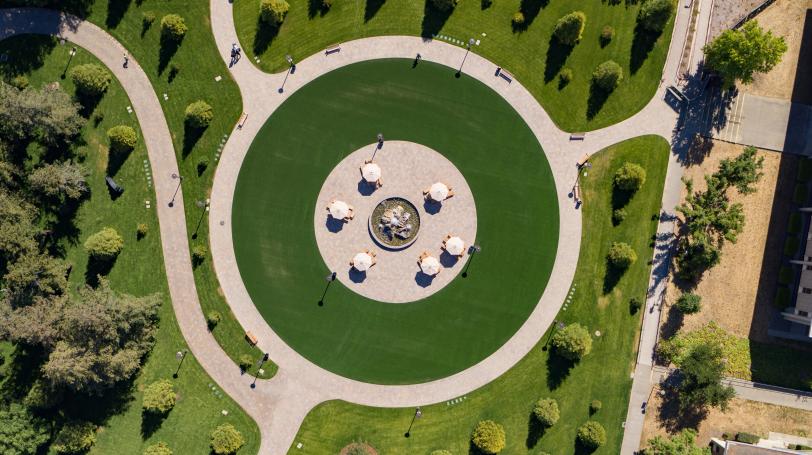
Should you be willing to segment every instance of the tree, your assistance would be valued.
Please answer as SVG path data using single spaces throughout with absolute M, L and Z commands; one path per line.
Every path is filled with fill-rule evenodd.
M 680 407 L 683 411 L 690 410 L 701 410 L 708 406 L 717 407 L 724 411 L 729 400 L 735 395 L 735 391 L 730 387 L 724 386 L 720 383 L 723 378 L 724 367 L 721 348 L 716 345 L 702 344 L 695 347 L 681 363 L 680 368 L 682 379 L 678 387 Z
M 624 270 L 631 266 L 637 259 L 636 251 L 628 244 L 623 242 L 614 242 L 610 247 L 607 255 L 607 259 L 611 267 L 620 270 Z
M 726 187 L 732 186 L 737 188 L 738 192 L 742 194 L 750 194 L 756 191 L 754 186 L 760 179 L 763 175 L 762 169 L 763 165 L 764 157 L 756 157 L 757 149 L 751 146 L 747 146 L 742 153 L 732 160 L 728 158 L 721 161 L 718 170 L 714 175 L 722 181 L 721 184 Z
M 771 31 L 764 32 L 755 20 L 746 22 L 739 30 L 726 30 L 702 49 L 705 55 L 705 64 L 711 69 L 716 71 L 722 78 L 726 87 L 733 87 L 737 81 L 747 84 L 752 83 L 754 72 L 768 72 L 780 61 L 787 48 L 784 38 L 773 36 Z
M 69 95 L 59 89 L 47 89 L 41 90 L 30 88 L 19 90 L 5 83 L 0 80 L 0 138 L 12 142 L 20 142 L 34 139 L 46 145 L 54 145 L 68 140 L 76 136 L 80 131 L 86 120 L 79 115 L 80 106 L 71 99 Z
M 90 256 L 96 259 L 103 260 L 112 260 L 121 252 L 124 242 L 116 230 L 110 227 L 106 227 L 96 233 L 91 235 L 84 243 L 84 247 Z
M 158 442 L 158 443 L 147 447 L 143 453 L 143 455 L 173 455 L 173 452 L 166 443 L 162 442 Z
M 625 162 L 615 173 L 613 180 L 613 183 L 616 188 L 623 191 L 634 192 L 640 189 L 645 182 L 646 178 L 646 172 L 644 168 L 637 163 Z
M 43 347 L 47 350 L 51 349 L 60 338 L 59 325 L 67 297 L 63 295 L 48 298 L 35 296 L 29 301 L 15 298 L 17 296 L 7 296 L 0 300 L 0 338 L 15 343 Z
M 560 43 L 569 46 L 574 46 L 581 39 L 585 24 L 586 16 L 582 11 L 574 11 L 560 18 L 556 24 L 553 33 Z
M 491 420 L 483 420 L 478 423 L 473 432 L 471 438 L 473 445 L 486 454 L 498 454 L 504 449 L 506 442 L 504 428 L 499 424 Z
M 165 379 L 154 382 L 145 388 L 142 406 L 145 411 L 156 414 L 166 414 L 174 407 L 176 400 L 176 395 L 172 383 Z
M 674 10 L 674 4 L 673 0 L 649 0 L 644 2 L 639 11 L 638 18 L 638 22 L 643 29 L 654 32 L 660 32 L 664 29 Z
M 623 78 L 623 72 L 621 67 L 615 62 L 611 60 L 608 60 L 597 66 L 593 73 L 592 78 L 594 84 L 600 89 L 606 92 L 611 92 L 619 85 Z
M 63 398 L 63 393 L 59 390 L 54 390 L 44 381 L 38 378 L 33 383 L 29 389 L 23 401 L 23 403 L 27 408 L 40 411 L 53 408 L 61 402 Z
M 0 453 L 12 455 L 36 455 L 40 447 L 50 439 L 49 432 L 45 422 L 31 414 L 26 408 L 19 404 L 13 403 L 6 409 L 0 408 Z
M 69 454 L 82 453 L 88 451 L 96 441 L 96 426 L 89 422 L 69 422 L 63 426 L 57 435 L 51 447 L 59 454 Z
M 589 411 L 590 409 L 590 414 L 594 414 L 600 410 L 602 409 L 602 402 L 599 400 L 595 399 L 590 402 Z
M 573 323 L 557 331 L 552 338 L 552 343 L 558 354 L 566 358 L 574 361 L 578 361 L 584 356 L 591 352 L 592 340 L 587 328 L 577 323 Z
M 560 411 L 556 400 L 552 398 L 541 398 L 536 403 L 533 409 L 533 414 L 539 423 L 545 427 L 550 427 L 557 423 L 560 417 Z
M 183 18 L 177 14 L 166 14 L 161 20 L 161 35 L 167 39 L 176 42 L 180 42 L 184 37 L 188 30 L 188 28 Z
M 107 90 L 112 80 L 111 74 L 103 67 L 97 64 L 91 63 L 74 66 L 70 72 L 71 78 L 75 85 L 78 92 L 83 95 L 91 97 L 99 97 Z
M 694 429 L 685 429 L 679 433 L 668 438 L 664 438 L 660 436 L 648 440 L 647 447 L 642 451 L 642 455 L 711 455 L 710 447 L 697 447 L 695 444 L 697 433 Z
M 260 0 L 260 16 L 262 21 L 272 26 L 279 26 L 284 20 L 289 8 L 289 3 L 285 0 Z
M 584 446 L 593 449 L 595 449 L 606 443 L 606 432 L 603 426 L 599 423 L 595 421 L 588 421 L 580 426 L 577 431 L 577 440 Z
M 224 424 L 217 427 L 211 434 L 210 446 L 213 452 L 218 455 L 232 454 L 244 445 L 244 440 L 240 432 L 235 427 L 230 424 Z
M 676 306 L 679 311 L 684 314 L 691 314 L 699 312 L 701 308 L 701 296 L 693 293 L 685 293 L 680 296 L 677 301 Z
M 68 263 L 61 259 L 36 252 L 30 252 L 22 256 L 17 260 L 8 265 L 6 274 L 3 278 L 7 294 L 11 297 L 15 306 L 26 304 L 36 297 L 48 297 L 63 294 L 67 286 L 67 277 Z
M 188 105 L 185 111 L 185 121 L 187 125 L 195 129 L 202 129 L 208 127 L 213 119 L 213 110 L 211 106 L 202 100 L 199 100 Z
M 137 142 L 137 136 L 136 132 L 132 127 L 124 125 L 120 125 L 110 128 L 107 133 L 111 151 L 118 153 L 119 152 L 127 153 L 133 150 Z
M 449 11 L 453 9 L 457 6 L 459 0 L 431 0 L 432 5 L 437 9 L 441 11 Z
M 37 214 L 37 210 L 32 206 L 3 190 L 0 190 L 0 261 L 13 262 L 19 257 L 37 250 L 37 243 L 34 236 L 40 231 L 33 224 L 34 218 Z
M 28 182 L 33 190 L 48 197 L 62 198 L 63 197 L 72 200 L 77 200 L 87 193 L 88 189 L 86 181 L 87 170 L 83 165 L 67 162 L 53 164 L 49 163 L 35 169 L 28 177 Z

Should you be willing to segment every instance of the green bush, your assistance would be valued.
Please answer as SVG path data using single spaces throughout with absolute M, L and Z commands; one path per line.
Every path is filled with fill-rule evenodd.
M 143 453 L 143 455 L 173 455 L 172 451 L 166 443 L 162 442 L 158 442 L 158 443 L 147 447 Z
M 431 0 L 431 4 L 437 9 L 441 11 L 449 11 L 457 6 L 459 0 Z
M 799 163 L 798 174 L 798 180 L 805 183 L 809 182 L 812 178 L 812 158 L 802 158 Z
M 577 431 L 577 440 L 584 446 L 593 449 L 595 449 L 606 443 L 606 432 L 604 428 L 600 423 L 593 421 L 588 421 L 579 427 Z
M 84 246 L 85 249 L 91 257 L 101 260 L 110 260 L 115 258 L 121 251 L 124 244 L 123 240 L 116 230 L 110 227 L 106 227 L 94 234 L 93 234 L 85 241 Z
M 786 265 L 782 265 L 779 271 L 778 280 L 779 284 L 784 285 L 788 285 L 792 283 L 794 279 L 795 275 L 793 267 Z
M 199 100 L 188 105 L 185 111 L 185 121 L 187 125 L 195 129 L 202 129 L 208 127 L 213 119 L 213 108 L 207 103 L 205 101 Z
M 59 389 L 55 390 L 51 388 L 43 379 L 37 379 L 32 384 L 23 400 L 23 403 L 27 408 L 35 410 L 44 410 L 52 408 L 61 402 L 64 393 Z M 2 357 L 0 357 L 0 364 L 2 364 Z
M 156 16 L 154 12 L 150 11 L 147 11 L 142 14 L 142 28 L 145 30 L 149 29 L 153 24 L 156 19 Z
M 289 10 L 289 3 L 285 0 L 260 0 L 260 17 L 263 22 L 272 26 L 278 26 L 283 22 Z
M 147 412 L 157 414 L 166 414 L 173 408 L 176 402 L 176 395 L 172 383 L 168 380 L 164 379 L 152 383 L 145 388 L 142 404 L 142 408 Z
M 701 296 L 694 293 L 683 293 L 677 300 L 675 305 L 680 312 L 684 314 L 693 314 L 699 312 L 701 309 Z
M 611 267 L 620 270 L 624 270 L 631 266 L 637 259 L 636 251 L 628 244 L 623 242 L 614 242 L 610 247 L 607 255 L 607 259 Z
M 62 427 L 51 446 L 51 449 L 60 454 L 73 454 L 86 452 L 91 448 L 96 441 L 96 426 L 89 422 L 69 422 Z
M 116 153 L 126 153 L 132 151 L 136 145 L 137 141 L 137 136 L 136 132 L 132 127 L 124 125 L 120 125 L 110 128 L 107 132 L 107 134 L 110 145 L 110 150 Z
M 674 6 L 673 0 L 649 0 L 644 2 L 639 11 L 638 18 L 639 23 L 644 29 L 655 32 L 659 32 L 664 29 L 673 12 Z
M 609 25 L 605 25 L 602 29 L 600 36 L 600 42 L 602 46 L 606 46 L 614 37 L 615 33 L 614 28 Z
M 592 340 L 587 328 L 577 323 L 573 323 L 557 331 L 556 331 L 552 338 L 551 342 L 557 353 L 565 358 L 576 361 L 591 352 Z
M 629 305 L 630 311 L 632 314 L 636 314 L 642 307 L 642 301 L 636 297 L 632 297 L 629 301 Z
M 145 237 L 148 233 L 148 229 L 149 231 L 148 225 L 144 223 L 140 223 L 137 227 L 137 236 L 139 239 Z
M 774 301 L 774 306 L 782 311 L 790 305 L 790 301 L 791 293 L 789 289 L 785 287 L 778 287 Z
M 568 46 L 574 46 L 581 39 L 585 24 L 586 16 L 582 11 L 574 11 L 560 18 L 556 24 L 553 33 L 559 42 Z
M 246 370 L 250 369 L 254 362 L 252 358 L 249 354 L 242 354 L 239 358 L 238 364 L 241 369 L 245 371 Z
M 602 406 L 602 402 L 599 400 L 592 400 L 589 407 L 590 414 L 594 414 L 601 410 Z
M 800 247 L 800 243 L 799 239 L 795 236 L 788 236 L 785 241 L 784 248 L 784 255 L 790 257 L 794 257 L 798 251 L 799 247 Z
M 10 80 L 10 85 L 20 90 L 24 90 L 26 88 L 30 85 L 29 81 L 27 77 L 23 75 L 18 75 Z
M 92 97 L 96 97 L 102 95 L 108 88 L 112 80 L 111 74 L 103 67 L 97 64 L 89 63 L 76 66 L 71 69 L 70 76 L 76 87 L 76 89 L 80 94 Z
M 750 444 L 756 444 L 760 441 L 761 437 L 760 436 L 744 432 L 740 432 L 735 435 L 735 441 Z
M 222 318 L 221 314 L 218 311 L 212 310 L 207 313 L 206 317 L 207 325 L 210 330 L 214 329 L 221 320 Z
M 491 420 L 484 420 L 479 422 L 472 433 L 471 440 L 475 447 L 486 454 L 498 454 L 504 449 L 506 442 L 504 428 L 499 424 Z
M 795 450 L 803 450 L 801 451 L 808 450 L 812 450 L 812 447 L 800 444 L 788 444 L 788 449 Z
M 569 68 L 563 68 L 559 74 L 559 86 L 563 87 L 564 86 L 565 86 L 571 82 L 573 78 L 573 70 Z
M 613 184 L 618 190 L 634 192 L 640 189 L 645 182 L 646 178 L 646 172 L 644 168 L 636 163 L 626 162 L 614 173 Z
M 188 28 L 184 20 L 180 15 L 174 14 L 168 14 L 163 17 L 161 21 L 161 33 L 164 38 L 177 42 L 181 41 L 184 37 L 188 30 Z
M 611 60 L 608 60 L 597 66 L 593 73 L 592 78 L 594 84 L 599 88 L 606 92 L 611 92 L 619 85 L 623 78 L 623 72 L 621 67 L 615 62 Z
M 208 157 L 204 156 L 198 160 L 197 165 L 197 171 L 200 176 L 207 168 L 209 164 L 209 160 Z
M 195 245 L 192 249 L 192 260 L 193 264 L 198 265 L 205 261 L 208 251 L 206 247 L 202 245 Z
M 624 221 L 627 215 L 626 209 L 622 208 L 618 208 L 613 211 L 612 215 L 612 219 L 613 225 L 617 226 L 618 225 L 623 221 Z
M 556 400 L 552 398 L 541 398 L 536 403 L 533 409 L 533 415 L 540 424 L 545 427 L 550 427 L 557 423 L 560 417 L 560 411 Z
M 803 226 L 803 219 L 800 213 L 796 212 L 790 214 L 787 231 L 792 234 L 796 234 L 800 232 Z
M 801 205 L 801 206 L 805 205 L 808 201 L 808 196 L 809 192 L 808 189 L 808 185 L 804 183 L 799 183 L 795 185 L 793 196 L 793 202 L 797 205 Z
M 512 23 L 515 25 L 521 25 L 525 23 L 525 18 L 524 14 L 520 11 L 517 11 L 512 17 Z
M 233 454 L 244 445 L 244 439 L 240 432 L 231 424 L 224 424 L 219 426 L 211 433 L 210 446 L 213 452 L 218 455 L 222 455 Z

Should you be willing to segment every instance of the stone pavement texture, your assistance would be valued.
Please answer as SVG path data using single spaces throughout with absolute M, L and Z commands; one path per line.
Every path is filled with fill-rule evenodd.
M 404 303 L 422 299 L 438 291 L 452 281 L 462 269 L 467 258 L 457 259 L 440 250 L 443 238 L 449 234 L 459 236 L 469 245 L 476 239 L 477 216 L 474 197 L 463 176 L 453 163 L 439 153 L 423 145 L 405 141 L 386 141 L 381 149 L 376 151 L 377 144 L 370 144 L 346 156 L 327 177 L 318 196 L 314 217 L 314 231 L 321 255 L 329 269 L 337 272 L 337 279 L 348 288 L 365 297 L 383 302 Z M 368 222 L 373 210 L 382 199 L 399 196 L 414 204 L 420 216 L 420 225 L 415 242 L 402 250 L 388 250 L 380 246 L 372 239 Z M 360 165 L 372 157 L 374 151 L 374 162 L 382 168 L 383 186 L 372 192 L 371 186 L 361 182 Z M 454 196 L 440 204 L 424 204 L 422 190 L 441 180 L 454 190 Z M 334 220 L 328 216 L 326 208 L 333 199 L 342 200 L 354 208 L 355 218 L 346 223 Z M 368 249 L 376 253 L 377 264 L 364 274 L 349 267 L 349 260 L 357 253 Z M 432 279 L 420 272 L 417 259 L 424 250 L 441 261 L 442 271 Z

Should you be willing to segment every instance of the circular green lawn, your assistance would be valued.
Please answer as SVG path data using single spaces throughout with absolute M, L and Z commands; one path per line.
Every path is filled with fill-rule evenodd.
M 448 376 L 472 366 L 494 352 L 512 336 L 535 307 L 549 279 L 556 252 L 559 223 L 557 201 L 550 167 L 535 136 L 511 106 L 492 90 L 468 76 L 454 77 L 455 70 L 423 61 L 414 69 L 411 60 L 391 59 L 354 64 L 326 74 L 291 95 L 259 131 L 242 165 L 233 202 L 233 240 L 240 274 L 255 305 L 274 331 L 301 355 L 324 368 L 345 377 L 380 384 L 419 383 Z M 449 158 L 465 176 L 476 201 L 479 243 L 483 251 L 470 259 L 468 277 L 457 276 L 452 283 L 424 300 L 403 304 L 382 303 L 361 297 L 335 280 L 327 290 L 323 307 L 317 304 L 325 290 L 327 270 L 316 245 L 313 216 L 317 196 L 327 175 L 346 155 L 374 141 L 379 131 L 389 140 L 403 140 L 424 144 Z M 401 254 L 419 254 L 408 249 Z

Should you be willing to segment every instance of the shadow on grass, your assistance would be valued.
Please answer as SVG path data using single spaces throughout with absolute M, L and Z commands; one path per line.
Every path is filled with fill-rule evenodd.
M 542 9 L 547 6 L 550 0 L 521 0 L 519 11 L 524 15 L 524 23 L 520 24 L 523 29 L 527 29 L 539 14 Z
M 564 64 L 574 48 L 575 47 L 561 43 L 555 36 L 551 36 L 546 56 L 544 76 L 545 83 L 547 83 L 554 79 L 564 65 Z
M 109 259 L 100 259 L 90 256 L 88 259 L 87 268 L 85 272 L 85 280 L 86 284 L 94 288 L 98 286 L 100 277 L 108 275 L 115 263 L 117 258 Z
M 256 31 L 252 45 L 253 53 L 258 56 L 264 53 L 279 33 L 279 27 L 270 25 L 260 19 L 258 19 L 255 27 Z
M 190 126 L 187 122 L 184 125 L 184 133 L 183 142 L 182 155 L 184 159 L 188 156 L 194 147 L 206 131 L 206 128 L 197 128 Z
M 142 410 L 141 429 L 141 437 L 145 440 L 151 437 L 162 425 L 168 414 L 155 413 Z
M 182 43 L 182 39 L 178 40 L 173 39 L 162 33 L 160 40 L 158 74 L 162 75 L 171 60 L 176 53 Z
M 679 405 L 679 397 L 674 389 L 665 389 L 666 392 L 662 399 L 661 405 L 656 411 L 658 414 L 657 418 L 668 433 L 673 434 L 688 428 L 697 429 L 700 423 L 704 420 L 707 415 L 707 411 L 703 409 L 681 409 Z M 649 408 L 647 412 L 656 412 Z
M 45 60 L 53 51 L 57 43 L 56 39 L 50 36 L 38 35 L 26 35 L 21 37 L 16 37 L 4 40 L 0 46 L 1 52 L 7 55 L 7 59 L 0 67 L 0 75 L 7 79 L 20 75 L 26 75 L 43 66 Z M 67 64 L 67 52 L 64 60 Z
M 45 360 L 45 353 L 41 348 L 34 346 L 25 346 L 18 344 L 11 355 L 6 360 L 9 364 L 7 368 L 6 375 L 0 383 L 0 395 L 7 399 L 21 399 L 25 397 L 35 378 Z
M 574 448 L 573 453 L 576 455 L 588 455 L 593 453 L 598 449 L 591 447 L 582 444 L 577 438 L 574 443 Z
M 677 307 L 673 305 L 669 307 L 666 317 L 666 320 L 661 324 L 660 331 L 660 335 L 661 339 L 668 339 L 674 336 L 682 326 L 684 322 L 684 314 L 676 308 Z M 661 363 L 667 364 L 666 359 L 659 359 Z
M 612 188 L 612 199 L 611 201 L 613 210 L 623 208 L 627 205 L 635 193 L 634 191 L 630 191 L 624 190 L 618 188 L 613 185 Z
M 569 375 L 572 368 L 577 363 L 556 353 L 554 349 L 547 358 L 547 387 L 552 391 L 558 388 Z
M 587 103 L 587 120 L 592 120 L 601 110 L 609 97 L 610 93 L 601 88 L 593 82 L 590 85 L 589 97 Z
M 120 150 L 114 151 L 111 149 L 108 153 L 108 161 L 106 171 L 107 175 L 114 177 L 126 161 L 131 154 L 131 150 Z
M 529 416 L 528 423 L 528 434 L 527 438 L 525 442 L 527 449 L 533 449 L 537 445 L 539 441 L 544 435 L 547 429 L 544 425 L 543 426 L 531 411 Z
M 619 268 L 612 265 L 607 258 L 606 261 L 606 274 L 604 275 L 603 290 L 603 295 L 609 294 L 617 285 L 619 281 L 623 276 L 627 270 L 626 268 Z
M 439 10 L 432 5 L 431 0 L 425 0 L 424 13 L 421 25 L 421 36 L 425 39 L 430 39 L 440 31 L 452 13 L 454 8 L 447 10 Z
M 84 94 L 77 92 L 75 97 L 77 101 L 82 106 L 79 112 L 82 117 L 89 119 L 93 113 L 100 102 L 104 94 L 98 95 L 90 95 Z
M 108 9 L 105 21 L 106 26 L 113 29 L 118 26 L 130 6 L 131 0 L 108 0 Z
M 329 7 L 324 4 L 323 0 L 308 0 L 308 18 L 314 18 L 317 14 L 323 16 L 329 11 Z
M 373 18 L 377 13 L 386 1 L 387 0 L 366 0 L 365 7 L 364 18 L 364 22 L 367 22 Z
M 631 49 L 630 64 L 630 71 L 632 75 L 637 72 L 648 57 L 656 42 L 662 33 L 662 31 L 654 32 L 645 29 L 638 24 L 634 30 L 634 37 Z

